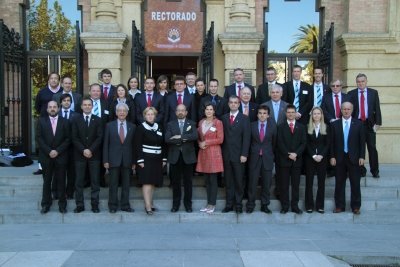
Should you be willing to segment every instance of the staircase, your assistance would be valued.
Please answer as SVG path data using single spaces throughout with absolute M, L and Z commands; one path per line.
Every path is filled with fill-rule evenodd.
M 305 212 L 304 205 L 305 177 L 301 177 L 299 206 L 304 212 L 301 216 L 290 212 L 283 215 L 279 213 L 281 207 L 279 201 L 274 198 L 273 191 L 274 186 L 271 187 L 271 203 L 269 207 L 273 213 L 267 214 L 260 212 L 260 201 L 256 202 L 257 206 L 252 214 L 245 214 L 245 206 L 246 200 L 243 201 L 244 207 L 244 213 L 238 215 L 234 212 L 222 214 L 221 211 L 225 204 L 225 189 L 218 189 L 216 211 L 212 214 L 206 214 L 198 211 L 206 204 L 206 191 L 204 187 L 203 177 L 194 177 L 193 184 L 193 213 L 186 213 L 182 203 L 180 212 L 174 213 L 169 212 L 172 206 L 172 189 L 168 188 L 169 178 L 164 178 L 164 187 L 155 189 L 154 196 L 154 205 L 161 210 L 150 216 L 145 213 L 141 189 L 135 186 L 136 178 L 131 178 L 130 199 L 131 207 L 136 210 L 133 214 L 120 211 L 114 214 L 110 214 L 107 206 L 108 198 L 108 189 L 101 188 L 99 205 L 100 213 L 96 215 L 90 211 L 90 188 L 85 188 L 85 211 L 78 214 L 72 213 L 76 206 L 74 200 L 68 200 L 67 214 L 63 215 L 59 213 L 57 200 L 53 202 L 50 212 L 44 215 L 40 214 L 41 204 L 40 206 L 43 178 L 39 175 L 35 176 L 31 173 L 36 170 L 37 164 L 22 168 L 6 167 L 0 168 L 0 224 L 25 224 L 36 223 L 40 224 L 57 223 L 79 224 L 88 223 L 225 223 L 229 224 L 238 223 L 296 224 L 313 223 L 329 224 L 333 223 L 376 224 L 400 224 L 400 179 L 398 175 L 400 171 L 400 165 L 380 165 L 380 179 L 373 178 L 368 172 L 367 177 L 361 178 L 361 190 L 362 198 L 361 215 L 353 215 L 349 206 L 350 192 L 349 182 L 347 181 L 346 195 L 347 203 L 346 212 L 338 214 L 333 214 L 334 204 L 334 178 L 326 178 L 325 205 L 325 214 L 320 214 L 314 211 L 311 215 Z M 315 179 L 314 196 L 316 195 L 316 177 Z

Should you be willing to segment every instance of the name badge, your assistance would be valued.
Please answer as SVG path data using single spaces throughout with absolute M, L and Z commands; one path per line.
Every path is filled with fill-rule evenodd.
M 307 90 L 303 90 L 302 93 L 304 94 L 308 94 L 308 91 Z
M 104 110 L 104 113 L 107 115 L 109 115 L 109 111 L 108 110 Z
M 215 132 L 216 130 L 216 128 L 215 127 L 212 127 L 211 126 L 210 131 Z
M 158 131 L 157 132 L 156 131 L 157 135 L 162 136 L 162 132 Z

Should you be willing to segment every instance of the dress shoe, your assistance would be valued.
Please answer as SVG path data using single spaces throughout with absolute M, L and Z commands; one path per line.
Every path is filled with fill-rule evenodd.
M 333 210 L 333 213 L 338 213 L 343 212 L 346 210 L 339 208 L 335 208 L 337 209 Z
M 153 212 L 150 210 L 149 212 L 145 207 L 145 210 L 148 216 L 149 215 L 153 215 Z
M 312 213 L 314 211 L 311 209 L 305 211 L 308 213 Z
M 90 183 L 85 183 L 84 186 L 84 188 L 87 188 L 91 186 Z
M 134 212 L 134 209 L 130 208 L 126 208 L 128 209 L 121 209 L 122 211 L 129 212 Z
M 281 209 L 280 213 L 282 214 L 286 214 L 288 211 L 288 209 Z
M 331 178 L 335 176 L 334 172 L 328 172 L 326 176 L 327 178 Z
M 100 187 L 104 188 L 108 188 L 108 184 L 107 186 L 106 182 L 103 181 L 99 183 L 100 185 Z
M 93 213 L 99 213 L 100 211 L 98 205 L 92 205 L 92 209 L 91 209 Z
M 366 177 L 366 172 L 361 172 L 361 177 Z
M 179 211 L 179 207 L 172 207 L 171 209 L 171 213 L 172 211 L 174 213 Z
M 33 175 L 39 175 L 43 174 L 43 171 L 40 169 L 36 170 L 38 171 L 33 172 Z
M 222 213 L 227 213 L 234 210 L 232 209 L 234 208 L 231 208 L 225 207 L 222 211 Z
M 268 214 L 271 214 L 272 212 L 267 206 L 263 205 L 261 208 L 261 211 Z
M 69 195 L 68 194 L 66 198 L 68 199 L 66 200 L 72 200 L 73 198 L 73 196 Z
M 110 213 L 114 213 L 112 214 L 116 213 L 116 209 L 110 209 Z
M 357 209 L 354 209 L 353 212 L 355 215 L 359 215 L 360 213 L 361 212 Z
M 142 188 L 142 184 L 136 184 L 137 189 L 138 188 Z
M 43 207 L 40 212 L 42 214 L 47 214 L 45 213 L 49 212 L 49 208 L 47 207 Z
M 253 213 L 254 209 L 250 208 L 247 208 L 246 211 L 247 214 L 249 214 Z
M 242 208 L 236 208 L 236 213 L 239 214 L 243 213 L 243 212 Z
M 155 207 L 152 207 L 151 210 L 157 212 L 159 211 L 159 209 Z
M 379 172 L 376 172 L 372 174 L 374 178 L 380 178 Z
M 77 206 L 74 210 L 74 213 L 79 213 L 85 210 L 85 208 L 81 206 Z
M 320 209 L 319 209 L 316 211 L 322 214 L 324 214 L 324 210 Z
M 280 200 L 280 194 L 278 194 L 275 196 L 277 200 Z
M 52 199 L 53 200 L 57 200 L 60 199 L 56 196 L 53 196 Z
M 66 214 L 67 212 L 66 208 L 59 208 L 60 213 L 62 214 Z
M 191 207 L 187 207 L 189 208 L 186 208 L 186 212 L 188 213 L 192 213 L 193 211 Z
M 304 213 L 297 207 L 296 208 L 292 208 L 291 211 L 299 215 Z

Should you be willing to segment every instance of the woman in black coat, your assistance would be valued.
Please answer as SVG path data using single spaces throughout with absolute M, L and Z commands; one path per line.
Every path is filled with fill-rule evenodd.
M 118 86 L 117 84 L 117 91 L 116 89 L 113 97 L 113 101 L 110 103 L 109 110 L 109 121 L 113 121 L 117 119 L 118 118 L 116 114 L 116 107 L 118 103 L 124 103 L 128 105 L 129 109 L 128 114 L 126 118 L 126 120 L 134 124 L 136 124 L 136 117 L 134 101 L 128 91 L 127 87 L 123 84 L 119 84 Z

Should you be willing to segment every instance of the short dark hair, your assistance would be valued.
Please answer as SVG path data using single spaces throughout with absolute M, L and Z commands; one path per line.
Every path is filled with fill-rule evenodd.
M 315 70 L 319 69 L 319 71 L 320 69 L 323 74 L 323 68 L 321 66 L 317 66 L 315 67 L 314 68 L 313 73 L 315 73 Z
M 266 72 L 269 71 L 274 71 L 275 75 L 276 73 L 276 69 L 272 67 L 268 67 Z
M 55 102 L 56 103 L 58 108 L 60 108 L 60 103 L 59 103 L 56 101 L 52 100 L 48 102 L 47 106 L 47 108 L 50 102 Z
M 216 105 L 211 101 L 206 101 L 203 106 L 203 112 L 205 112 L 205 111 L 208 106 L 212 106 L 214 111 L 216 111 Z
M 85 95 L 82 99 L 82 104 L 83 102 L 83 101 L 88 100 L 90 100 L 93 106 L 93 101 L 90 96 L 91 95 Z
M 217 82 L 218 85 L 219 83 L 220 82 L 216 79 L 210 79 L 209 83 L 212 82 Z
M 296 64 L 296 66 L 295 64 L 292 68 L 292 72 L 295 68 L 300 68 L 302 71 L 302 67 L 301 66 Z
M 240 103 L 239 97 L 235 95 L 231 95 L 229 98 L 228 103 L 230 99 L 238 99 Z
M 152 79 L 155 84 L 155 79 L 152 77 L 147 77 L 145 80 L 145 82 L 150 79 L 151 81 Z
M 203 82 L 203 84 L 206 84 L 205 80 L 202 78 L 197 78 L 195 82 L 195 86 L 197 83 L 198 82 Z
M 162 81 L 166 81 L 167 82 L 167 86 L 166 89 L 168 93 L 169 89 L 169 81 L 167 76 L 163 75 L 159 76 L 158 78 L 155 86 L 157 94 L 158 93 L 160 93 L 160 89 L 159 85 Z
M 188 72 L 185 77 L 190 76 L 196 76 L 196 74 L 192 72 Z
M 110 74 L 112 78 L 112 72 L 108 69 L 103 69 L 100 74 L 100 77 L 103 78 L 103 75 L 106 74 Z
M 185 77 L 181 76 L 176 76 L 174 79 L 174 86 L 177 80 L 178 81 L 183 81 L 186 85 L 186 81 Z
M 59 82 L 60 80 L 60 75 L 56 72 L 52 72 L 48 75 L 47 80 L 48 82 L 50 78 L 53 74 L 57 75 Z
M 70 98 L 71 103 L 72 102 L 72 98 L 70 94 L 62 94 L 60 97 L 60 105 L 64 99 L 69 98 Z
M 92 88 L 92 87 L 97 86 L 99 86 L 101 91 L 101 86 L 99 83 L 94 83 L 90 85 L 89 90 L 90 92 Z
M 295 105 L 291 104 L 289 104 L 286 106 L 286 110 L 284 111 L 287 111 L 289 109 L 294 109 L 296 112 L 296 108 Z
M 268 112 L 268 114 L 270 114 L 270 110 L 269 106 L 265 105 L 264 106 L 263 104 L 259 106 L 258 111 L 261 110 L 267 110 Z
M 235 68 L 233 72 L 240 71 L 244 72 L 245 71 L 241 68 Z
M 72 78 L 68 76 L 66 76 L 62 78 L 61 83 L 63 83 L 66 78 L 67 78 L 71 79 L 71 83 L 72 82 Z

